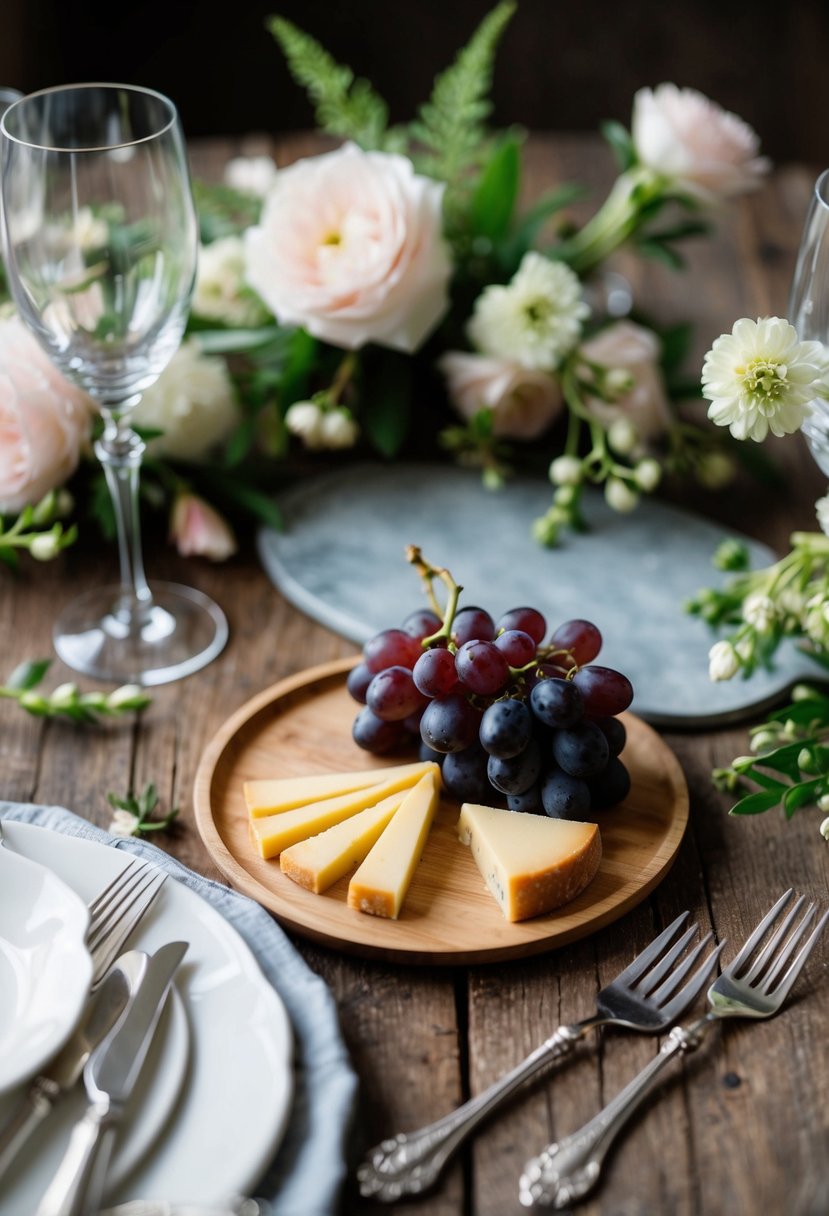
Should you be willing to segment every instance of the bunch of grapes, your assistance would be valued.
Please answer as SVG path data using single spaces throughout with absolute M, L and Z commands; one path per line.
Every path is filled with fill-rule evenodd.
M 547 624 L 541 613 L 530 607 L 514 608 L 496 620 L 478 606 L 456 610 L 458 587 L 452 582 L 453 593 L 443 619 L 428 608 L 411 613 L 399 628 L 380 631 L 365 646 L 361 662 L 348 675 L 348 690 L 364 706 L 355 719 L 352 735 L 359 746 L 378 754 L 399 750 L 419 738 L 421 758 L 441 762 L 444 786 L 461 801 L 506 803 L 513 810 L 579 820 L 622 801 L 630 790 L 630 776 L 619 757 L 626 740 L 625 726 L 615 717 L 630 705 L 634 692 L 628 679 L 619 672 L 593 663 L 603 643 L 599 630 L 587 620 L 570 620 L 556 629 L 546 643 Z

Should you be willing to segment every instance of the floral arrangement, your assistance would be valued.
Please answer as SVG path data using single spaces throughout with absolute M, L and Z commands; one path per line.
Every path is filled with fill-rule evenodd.
M 682 419 L 675 403 L 699 395 L 699 387 L 682 382 L 683 328 L 667 332 L 603 309 L 601 275 L 607 259 L 623 245 L 681 267 L 680 242 L 706 232 L 717 205 L 757 186 L 768 166 L 748 125 L 693 90 L 665 84 L 635 94 L 630 132 L 616 122 L 603 127 L 621 169 L 608 197 L 581 228 L 569 213 L 582 188 L 565 182 L 520 213 L 521 134 L 488 130 L 489 93 L 497 44 L 516 7 L 504 0 L 484 20 L 455 61 L 436 78 L 431 96 L 409 124 L 389 126 L 387 106 L 371 85 L 334 61 L 315 40 L 278 16 L 268 22 L 295 79 L 310 95 L 321 132 L 341 142 L 337 148 L 278 170 L 268 158 L 232 162 L 222 186 L 196 185 L 203 243 L 189 331 L 179 351 L 134 412 L 135 426 L 150 443 L 143 485 L 144 504 L 169 512 L 171 538 L 182 553 L 225 559 L 236 547 L 228 516 L 241 509 L 278 526 L 271 494 L 304 452 L 306 468 L 335 453 L 420 456 L 440 452 L 481 468 L 487 484 L 499 485 L 513 464 L 546 462 L 554 489 L 551 508 L 534 526 L 539 542 L 552 545 L 566 528 L 583 526 L 580 499 L 585 484 L 601 485 L 611 506 L 626 512 L 669 471 L 692 475 L 707 485 L 722 484 L 733 466 L 720 434 Z M 108 502 L 85 454 L 93 421 L 82 397 L 58 377 L 14 317 L 0 320 L 0 514 L 7 517 L 64 485 L 79 463 L 90 486 L 75 495 L 111 529 Z M 0 557 L 17 545 L 42 558 L 74 535 L 29 516 L 0 540 Z M 77 239 L 92 246 L 105 236 L 106 215 L 76 216 Z M 23 541 L 36 523 L 52 539 Z

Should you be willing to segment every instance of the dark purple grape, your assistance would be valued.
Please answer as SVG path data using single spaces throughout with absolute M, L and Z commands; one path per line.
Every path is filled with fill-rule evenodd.
M 565 772 L 559 768 L 555 768 L 546 774 L 541 787 L 541 798 L 544 810 L 548 816 L 555 818 L 581 820 L 590 813 L 591 805 L 591 790 L 586 782 Z
M 531 607 L 520 607 L 509 610 L 499 618 L 496 628 L 503 631 L 519 630 L 528 634 L 537 645 L 543 641 L 547 627 L 545 618 L 541 613 Z
M 534 659 L 536 654 L 536 643 L 528 633 L 520 630 L 508 630 L 496 637 L 494 644 L 501 652 L 512 667 L 523 667 Z
M 534 685 L 530 698 L 530 706 L 533 713 L 542 723 L 554 727 L 570 727 L 582 719 L 584 713 L 581 695 L 572 682 L 558 678 L 551 678 L 540 681 Z
M 480 725 L 479 736 L 481 744 L 487 753 L 501 759 L 509 759 L 524 751 L 532 736 L 532 717 L 524 702 L 510 698 L 492 703 L 484 712 Z
M 355 743 L 362 748 L 375 754 L 382 754 L 403 747 L 409 737 L 401 722 L 385 721 L 376 716 L 368 707 L 364 707 L 357 715 L 352 726 L 352 733 Z
M 626 745 L 627 734 L 625 726 L 617 717 L 603 717 L 594 719 L 596 725 L 601 729 L 608 741 L 611 757 L 620 755 Z
M 416 688 L 410 669 L 400 666 L 391 666 L 376 674 L 369 685 L 366 695 L 366 703 L 375 715 L 386 721 L 400 721 L 422 707 L 424 703 L 423 694 Z
M 429 761 L 437 763 L 442 766 L 446 758 L 446 754 L 435 751 L 431 748 L 421 739 L 418 750 L 418 758 L 422 761 Z
M 509 680 L 509 666 L 506 659 L 492 642 L 475 639 L 465 643 L 459 648 L 455 658 L 456 668 L 458 677 L 469 690 L 479 695 L 490 696 L 497 694 Z
M 594 717 L 611 717 L 623 712 L 631 704 L 633 697 L 633 689 L 629 680 L 620 672 L 600 666 L 586 666 L 576 673 L 573 682 L 581 693 L 586 713 Z
M 491 641 L 495 635 L 495 626 L 492 617 L 484 610 L 478 607 L 469 606 L 460 610 L 455 616 L 452 628 L 453 639 L 458 647 L 471 640 L 478 640 Z
M 509 809 L 516 812 L 536 814 L 544 813 L 539 783 L 535 783 L 522 793 L 507 795 L 507 804 Z
M 426 707 L 421 721 L 421 736 L 424 742 L 435 751 L 446 753 L 460 751 L 470 746 L 477 737 L 480 719 L 480 713 L 466 699 L 462 694 L 451 693 L 445 696 L 432 700 Z
M 346 683 L 348 691 L 354 700 L 361 704 L 365 704 L 367 688 L 373 678 L 373 674 L 364 662 L 360 662 L 349 671 Z
M 414 666 L 412 674 L 416 686 L 425 696 L 434 697 L 446 694 L 454 688 L 458 681 L 455 658 L 448 649 L 436 648 L 423 651 Z
M 454 797 L 463 802 L 486 803 L 491 793 L 487 772 L 487 754 L 478 742 L 463 750 L 446 755 L 442 768 L 443 781 L 446 788 Z
M 628 771 L 623 763 L 616 757 L 611 757 L 604 772 L 589 782 L 592 806 L 596 809 L 606 809 L 616 805 L 624 800 L 630 791 L 631 781 Z
M 602 644 L 602 636 L 597 627 L 588 621 L 576 619 L 564 623 L 555 630 L 549 644 L 556 649 L 568 652 L 572 659 L 573 665 L 580 666 L 591 662 L 600 652 Z
M 525 751 L 514 757 L 507 759 L 501 759 L 493 756 L 489 757 L 487 770 L 490 783 L 497 789 L 507 795 L 523 793 L 536 783 L 541 771 L 541 756 L 536 740 L 531 740 Z
M 566 669 L 551 663 L 540 663 L 537 668 L 532 669 L 525 674 L 524 678 L 528 687 L 532 688 L 538 683 L 547 679 L 563 679 L 567 673 Z
M 582 778 L 596 776 L 604 770 L 609 758 L 609 748 L 607 739 L 600 729 L 592 722 L 583 722 L 571 728 L 559 730 L 554 734 L 552 748 L 554 757 L 559 767 L 571 776 Z
M 399 629 L 388 629 L 379 633 L 367 642 L 364 648 L 364 661 L 369 670 L 375 674 L 390 666 L 401 666 L 411 669 L 422 653 L 422 649 L 418 640 Z
M 426 706 L 422 705 L 402 720 L 402 724 L 410 735 L 420 738 L 420 724 L 425 707 Z
M 402 630 L 413 637 L 419 642 L 437 632 L 441 627 L 442 621 L 434 612 L 428 609 L 417 609 L 408 615 L 401 626 Z

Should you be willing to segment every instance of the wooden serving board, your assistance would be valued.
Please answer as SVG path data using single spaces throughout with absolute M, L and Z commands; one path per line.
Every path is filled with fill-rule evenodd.
M 455 965 L 498 961 L 543 952 L 598 930 L 644 899 L 667 872 L 678 850 L 688 818 L 688 790 L 677 759 L 655 732 L 632 714 L 623 715 L 629 738 L 623 757 L 632 777 L 632 791 L 621 808 L 598 814 L 604 856 L 596 878 L 582 895 L 556 912 L 516 924 L 507 923 L 489 893 L 467 847 L 457 840 L 458 802 L 444 796 L 398 921 L 384 920 L 347 908 L 348 875 L 320 896 L 303 889 L 282 874 L 278 860 L 261 860 L 250 841 L 242 788 L 243 780 L 384 767 L 398 757 L 373 757 L 352 743 L 351 726 L 357 707 L 345 689 L 345 675 L 356 660 L 346 659 L 318 666 L 268 688 L 245 705 L 226 722 L 205 751 L 195 779 L 195 810 L 199 833 L 215 862 L 235 887 L 270 910 L 289 929 L 343 951 L 392 961 Z

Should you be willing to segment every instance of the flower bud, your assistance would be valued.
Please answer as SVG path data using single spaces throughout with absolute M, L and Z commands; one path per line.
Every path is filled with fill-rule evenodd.
M 107 709 L 114 711 L 137 710 L 145 707 L 151 703 L 151 696 L 140 686 L 136 684 L 129 684 L 120 687 L 106 697 Z
M 765 634 L 771 631 L 776 620 L 776 606 L 770 597 L 760 592 L 755 592 L 747 596 L 743 604 L 742 615 L 744 620 L 761 634 Z
M 713 681 L 722 681 L 730 679 L 739 671 L 739 660 L 733 645 L 725 640 L 714 643 L 709 652 L 709 678 Z
M 82 694 L 80 698 L 80 702 L 84 707 L 96 712 L 102 712 L 106 710 L 107 706 L 107 698 L 104 693 L 97 691 Z
M 819 810 L 825 813 L 829 812 L 829 793 L 825 793 L 818 798 L 817 802 L 817 806 Z
M 749 565 L 749 553 L 746 544 L 733 538 L 727 538 L 719 544 L 714 554 L 713 563 L 716 568 L 723 571 L 742 571 L 747 569 Z
M 109 830 L 111 834 L 124 837 L 129 837 L 135 834 L 135 830 L 138 824 L 138 817 L 132 812 L 122 809 L 118 809 L 114 811 L 112 820 L 109 826 Z
M 49 708 L 49 704 L 46 698 L 40 694 L 31 690 L 22 693 L 19 699 L 19 705 L 29 713 L 37 715 L 43 715 L 47 713 Z
M 640 461 L 634 470 L 634 478 L 640 489 L 647 493 L 652 492 L 660 482 L 662 475 L 662 469 L 658 461 L 652 458 Z
M 582 463 L 576 456 L 563 455 L 553 460 L 550 465 L 548 475 L 551 482 L 558 486 L 575 486 L 581 484 L 583 473 Z
M 577 487 L 570 485 L 565 485 L 557 488 L 554 494 L 554 503 L 563 508 L 568 508 L 572 507 L 578 496 L 578 492 Z
M 53 531 L 34 536 L 31 540 L 29 546 L 29 551 L 32 557 L 39 561 L 51 561 L 60 551 L 60 542 L 59 535 Z
M 77 684 L 71 683 L 64 683 L 54 689 L 49 698 L 49 703 L 53 709 L 63 709 L 77 704 L 79 695 Z
M 359 435 L 359 427 L 349 411 L 344 408 L 337 408 L 323 414 L 319 426 L 319 432 L 320 446 L 328 449 L 337 450 L 353 447 Z
M 734 463 L 730 457 L 724 453 L 718 452 L 710 452 L 700 462 L 697 469 L 697 479 L 701 485 L 710 490 L 719 490 L 730 484 L 735 475 L 735 468 Z
M 57 512 L 57 494 L 55 490 L 51 490 L 33 508 L 32 520 L 33 524 L 39 527 L 49 525 L 55 517 Z
M 604 390 L 609 400 L 616 400 L 630 392 L 636 383 L 633 375 L 623 367 L 615 367 L 608 370 L 604 379 Z
M 778 733 L 772 730 L 761 730 L 751 738 L 751 748 L 755 754 L 759 754 L 766 753 L 776 748 L 778 744 Z
M 755 764 L 756 760 L 755 756 L 743 755 L 734 759 L 732 763 L 732 769 L 738 773 L 745 773 Z
M 819 831 L 824 840 L 829 841 L 829 817 L 825 818 L 820 825 Z
M 552 547 L 557 545 L 561 521 L 555 509 L 551 509 L 545 515 L 534 520 L 531 531 L 536 542 L 546 547 Z
M 814 754 L 810 748 L 804 746 L 799 753 L 797 759 L 798 768 L 803 772 L 809 774 L 813 774 L 819 772 L 819 767 Z
M 628 455 L 635 448 L 639 438 L 636 428 L 627 418 L 618 418 L 611 425 L 607 433 L 608 442 L 612 450 L 621 455 Z
M 310 449 L 315 449 L 321 447 L 321 425 L 323 414 L 319 405 L 312 401 L 301 401 L 291 405 L 285 416 L 285 424 L 289 432 L 300 438 L 305 446 Z
M 614 510 L 620 513 L 628 513 L 634 510 L 638 504 L 639 498 L 626 482 L 616 478 L 609 478 L 605 486 L 605 498 L 609 506 Z

